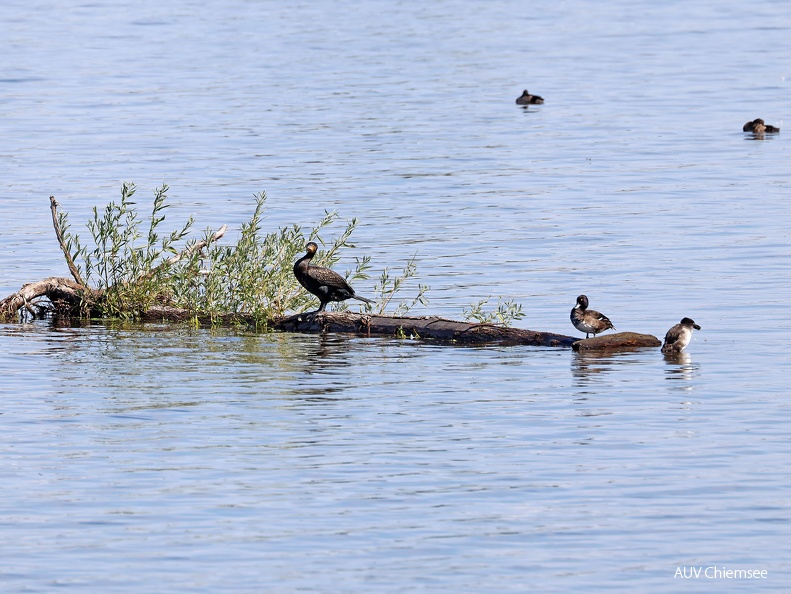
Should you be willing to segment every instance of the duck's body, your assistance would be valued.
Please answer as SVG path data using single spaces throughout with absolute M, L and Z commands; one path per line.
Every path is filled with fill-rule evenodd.
M 295 277 L 302 286 L 320 300 L 320 306 L 316 313 L 323 311 L 329 302 L 338 302 L 350 299 L 354 299 L 369 303 L 374 303 L 374 301 L 356 295 L 354 290 L 341 275 L 327 268 L 310 265 L 310 261 L 314 256 L 318 248 L 317 244 L 311 242 L 306 245 L 306 254 L 295 263 L 293 269 Z
M 528 90 L 524 90 L 522 95 L 516 99 L 516 104 L 520 105 L 543 104 L 545 100 L 541 97 L 536 95 L 531 95 Z
M 743 132 L 751 132 L 755 134 L 770 133 L 777 133 L 781 130 L 779 128 L 772 125 L 765 124 L 764 119 L 758 118 L 754 120 L 746 123 L 743 127 Z
M 580 295 L 577 299 L 576 304 L 572 309 L 570 315 L 571 322 L 577 330 L 586 333 L 586 339 L 591 334 L 595 335 L 609 329 L 616 330 L 610 320 L 604 315 L 594 310 L 588 309 L 589 301 L 585 295 Z
M 690 318 L 684 317 L 679 323 L 671 327 L 666 334 L 662 348 L 662 353 L 679 353 L 684 350 L 692 338 L 693 330 L 699 330 L 702 328 Z

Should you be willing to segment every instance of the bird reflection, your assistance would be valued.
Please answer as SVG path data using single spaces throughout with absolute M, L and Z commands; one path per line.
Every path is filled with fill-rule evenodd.
M 691 354 L 685 351 L 678 353 L 673 352 L 669 353 L 663 353 L 664 360 L 667 366 L 666 371 L 666 379 L 675 381 L 680 380 L 685 382 L 689 382 L 698 374 L 699 366 L 693 363 Z M 692 389 L 692 385 L 686 384 L 677 386 L 679 389 L 688 390 Z
M 622 355 L 639 351 L 639 348 L 627 349 L 622 348 L 617 350 L 582 350 L 574 352 L 571 369 L 574 377 L 579 380 L 588 380 L 603 372 L 613 369 L 614 365 L 623 365 L 627 363 L 636 363 L 639 359 L 625 356 Z
M 302 371 L 304 375 L 292 387 L 291 394 L 301 400 L 313 402 L 330 401 L 344 399 L 343 394 L 353 383 L 344 370 L 352 364 L 355 342 L 347 338 L 335 335 L 320 334 L 312 335 L 301 342 L 300 355 Z

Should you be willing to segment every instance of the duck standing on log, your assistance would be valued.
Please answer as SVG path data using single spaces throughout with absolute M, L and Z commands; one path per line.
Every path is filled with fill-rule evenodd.
M 589 301 L 586 295 L 580 295 L 577 299 L 576 304 L 572 309 L 570 315 L 571 322 L 577 330 L 586 333 L 586 340 L 591 334 L 595 335 L 608 329 L 615 329 L 610 320 L 604 315 L 594 310 L 588 309 Z
M 310 261 L 315 255 L 318 249 L 317 243 L 309 242 L 306 247 L 306 253 L 303 257 L 296 261 L 293 268 L 294 274 L 300 284 L 308 291 L 320 299 L 320 307 L 315 313 L 324 311 L 327 303 L 343 301 L 347 299 L 354 299 L 368 303 L 375 303 L 372 300 L 356 295 L 354 290 L 341 275 L 327 268 L 310 265 Z
M 671 327 L 666 334 L 661 351 L 664 353 L 680 353 L 689 344 L 694 330 L 699 330 L 702 328 L 688 317 L 684 317 L 679 323 Z

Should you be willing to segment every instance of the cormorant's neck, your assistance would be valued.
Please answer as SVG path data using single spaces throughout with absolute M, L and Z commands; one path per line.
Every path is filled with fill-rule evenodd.
M 301 258 L 295 263 L 294 268 L 297 269 L 307 269 L 310 264 L 310 260 L 313 258 L 314 254 L 308 252 Z

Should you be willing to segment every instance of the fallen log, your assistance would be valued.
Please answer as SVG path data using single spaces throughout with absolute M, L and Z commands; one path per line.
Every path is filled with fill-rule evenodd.
M 326 311 L 296 314 L 271 321 L 267 326 L 274 331 L 321 334 L 338 333 L 369 337 L 391 337 L 435 340 L 446 343 L 469 344 L 530 345 L 569 348 L 577 339 L 571 336 L 485 324 L 462 322 L 429 316 L 417 317 L 406 317 Z M 196 320 L 201 325 L 217 324 L 228 325 L 241 324 L 254 325 L 254 320 L 239 314 L 225 314 L 212 317 L 194 314 L 186 310 L 165 306 L 154 306 L 142 315 L 142 321 L 153 322 Z
M 364 336 L 410 338 L 456 344 L 480 344 L 523 345 L 572 348 L 576 350 L 602 350 L 658 347 L 661 343 L 656 337 L 632 333 L 619 333 L 582 340 L 570 336 L 482 323 L 461 322 L 437 317 L 403 317 L 347 312 L 317 312 L 297 314 L 272 320 L 263 320 L 250 315 L 231 313 L 206 314 L 168 305 L 167 290 L 153 291 L 149 303 L 155 299 L 162 304 L 141 312 L 142 304 L 129 306 L 125 314 L 145 322 L 190 321 L 203 325 L 246 326 L 286 332 L 315 333 L 342 333 Z M 86 284 L 70 253 L 71 239 L 66 235 L 67 223 L 65 215 L 58 213 L 58 202 L 50 196 L 50 207 L 57 238 L 73 278 L 53 277 L 24 285 L 20 290 L 0 301 L 0 321 L 50 317 L 69 323 L 70 319 L 86 319 L 108 311 L 100 306 L 114 287 L 95 289 Z M 123 286 L 150 279 L 156 274 L 186 258 L 194 255 L 222 237 L 228 228 L 224 224 L 219 231 L 202 241 L 194 243 L 133 281 L 120 281 Z M 186 230 L 180 235 L 175 231 L 170 238 L 181 238 Z M 162 202 L 156 203 L 155 212 L 162 207 Z M 160 220 L 152 218 L 152 228 Z M 253 221 L 257 224 L 258 209 Z M 126 184 L 123 195 L 128 196 Z M 264 203 L 261 197 L 258 208 Z
M 432 316 L 406 317 L 325 311 L 318 313 L 301 313 L 270 321 L 266 326 L 275 331 L 306 333 L 341 333 L 369 337 L 391 337 L 435 340 L 444 343 L 472 345 L 476 344 L 519 345 L 571 348 L 576 351 L 627 350 L 637 348 L 653 348 L 661 346 L 661 341 L 652 335 L 624 332 L 584 339 L 554 333 L 476 323 L 462 322 Z M 34 301 L 40 297 L 47 297 L 52 303 L 61 305 L 45 311 L 68 315 L 69 308 L 75 310 L 86 297 L 84 288 L 71 279 L 55 277 L 25 285 L 16 293 L 0 301 L 0 319 L 10 320 L 21 309 L 27 309 L 35 317 L 41 317 L 32 307 L 43 308 Z M 219 325 L 226 326 L 241 325 L 256 326 L 256 321 L 250 316 L 230 313 L 213 315 L 197 314 L 186 309 L 162 305 L 149 308 L 140 317 L 141 322 L 180 322 L 194 320 L 202 326 Z
M 569 347 L 576 341 L 574 337 L 546 332 L 542 332 L 485 324 L 461 322 L 435 317 L 397 317 L 393 316 L 361 314 L 349 312 L 322 312 L 288 316 L 275 322 L 272 327 L 278 331 L 309 333 L 346 333 L 361 336 L 387 336 L 405 338 L 430 339 L 445 342 L 461 344 L 488 344 Z
M 661 341 L 653 335 L 630 332 L 621 332 L 600 336 L 596 336 L 592 338 L 577 340 L 571 346 L 574 351 L 605 350 L 645 348 L 653 348 L 661 346 Z
M 462 344 L 486 344 L 570 347 L 577 339 L 571 336 L 485 324 L 461 322 L 431 316 L 415 317 L 406 317 L 326 311 L 296 314 L 271 321 L 266 327 L 276 331 L 319 334 L 338 333 L 369 337 L 392 337 L 436 340 L 440 342 Z M 241 324 L 254 325 L 255 321 L 248 316 L 237 314 L 224 314 L 215 316 L 197 315 L 186 310 L 165 306 L 155 306 L 146 311 L 141 320 L 148 322 L 182 321 L 195 320 L 201 325 L 220 324 L 228 326 Z

